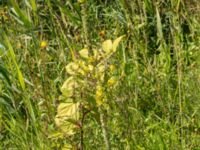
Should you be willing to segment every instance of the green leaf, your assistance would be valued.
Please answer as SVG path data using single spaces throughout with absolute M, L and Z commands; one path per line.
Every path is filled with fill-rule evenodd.
M 36 1 L 34 0 L 30 0 L 31 5 L 34 12 L 38 11 L 37 10 L 37 8 Z
M 14 0 L 10 0 L 10 2 L 14 9 L 17 14 L 21 20 L 24 24 L 26 26 L 30 27 L 31 25 L 31 23 L 29 19 L 28 18 L 19 7 L 16 1 Z
M 22 74 L 16 61 L 16 57 L 12 46 L 8 38 L 4 32 L 3 31 L 3 35 L 5 42 L 6 46 L 8 47 L 9 53 L 10 56 L 16 68 L 18 76 L 18 79 L 23 90 L 25 90 L 25 85 L 24 78 Z
M 0 63 L 0 78 L 4 79 L 2 78 L 6 79 L 6 80 L 9 84 L 10 86 L 11 84 L 9 77 L 9 73 Z
M 118 37 L 118 38 L 114 40 L 112 48 L 113 50 L 113 52 L 115 52 L 118 46 L 120 41 L 121 41 L 124 36 L 122 36 Z
M 17 64 L 16 68 L 17 68 L 18 79 L 23 90 L 25 90 L 25 85 L 24 78 L 21 71 L 20 70 Z

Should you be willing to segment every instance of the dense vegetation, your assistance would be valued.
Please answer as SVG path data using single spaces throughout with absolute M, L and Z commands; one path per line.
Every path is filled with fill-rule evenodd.
M 98 149 L 137 150 L 182 150 L 195 150 L 200 149 L 200 16 L 200 4 L 198 0 L 0 0 L 0 149 L 35 150 L 51 150 L 85 149 L 92 150 Z

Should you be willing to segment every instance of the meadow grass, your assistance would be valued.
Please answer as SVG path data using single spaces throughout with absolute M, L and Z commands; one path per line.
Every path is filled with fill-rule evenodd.
M 199 5 L 198 0 L 187 1 L 183 0 L 79 0 L 8 0 L 0 0 L 0 149 L 16 149 L 23 150 L 34 149 L 43 150 L 54 149 L 58 150 L 77 149 L 86 149 L 91 150 L 95 149 L 144 150 L 180 150 L 195 150 L 200 149 L 200 108 L 200 27 Z M 100 83 L 107 99 L 100 107 L 95 100 L 96 83 L 101 80 L 93 81 L 93 75 L 84 79 L 87 84 L 75 96 L 81 95 L 75 102 L 81 103 L 79 110 L 80 117 L 77 122 L 68 120 L 77 127 L 72 135 L 68 135 L 56 125 L 55 121 L 59 106 L 63 101 L 60 95 L 64 95 L 61 89 L 62 85 L 70 76 L 65 69 L 68 64 L 80 58 L 78 53 L 84 48 L 89 49 L 89 54 L 93 55 L 95 49 L 100 50 L 103 42 L 109 39 L 114 40 L 123 35 L 124 36 L 116 51 L 108 60 L 105 66 L 113 64 L 114 74 L 104 71 L 106 81 L 113 76 L 118 77 L 116 86 L 110 88 L 105 82 Z M 67 125 L 66 131 L 69 129 Z

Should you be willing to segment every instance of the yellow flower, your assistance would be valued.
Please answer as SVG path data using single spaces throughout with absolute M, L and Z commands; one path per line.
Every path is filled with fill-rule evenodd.
M 117 81 L 116 77 L 111 77 L 107 82 L 108 86 L 113 86 L 116 82 Z
M 96 99 L 97 106 L 99 106 L 103 104 L 103 90 L 102 86 L 99 86 L 99 84 L 96 88 L 95 101 Z
M 117 68 L 113 65 L 111 65 L 109 66 L 110 72 L 114 72 L 116 69 Z
M 45 41 L 41 41 L 40 45 L 40 49 L 41 48 L 43 49 L 47 47 L 47 42 Z

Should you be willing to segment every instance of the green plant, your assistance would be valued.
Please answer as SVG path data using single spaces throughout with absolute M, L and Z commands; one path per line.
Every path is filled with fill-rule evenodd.
M 91 111 L 100 115 L 100 121 L 102 128 L 103 135 L 106 149 L 110 150 L 110 143 L 109 141 L 107 125 L 105 121 L 105 109 L 109 109 L 108 100 L 106 95 L 106 91 L 112 88 L 117 82 L 117 76 L 114 76 L 114 71 L 113 66 L 111 61 L 112 57 L 116 51 L 117 47 L 123 36 L 122 36 L 113 41 L 107 40 L 102 43 L 102 48 L 97 50 L 93 50 L 92 55 L 86 48 L 79 51 L 79 56 L 76 57 L 74 56 L 75 59 L 66 66 L 66 71 L 70 77 L 66 80 L 61 88 L 62 96 L 60 99 L 61 101 L 57 109 L 57 114 L 55 120 L 58 127 L 63 135 L 63 137 L 72 135 L 76 133 L 74 130 L 78 129 L 83 130 L 84 123 L 85 111 Z M 81 149 L 83 149 L 83 145 L 80 145 Z M 81 139 L 81 141 L 82 143 L 84 139 Z M 81 138 L 84 136 L 81 134 Z M 83 131 L 80 133 L 83 134 Z

